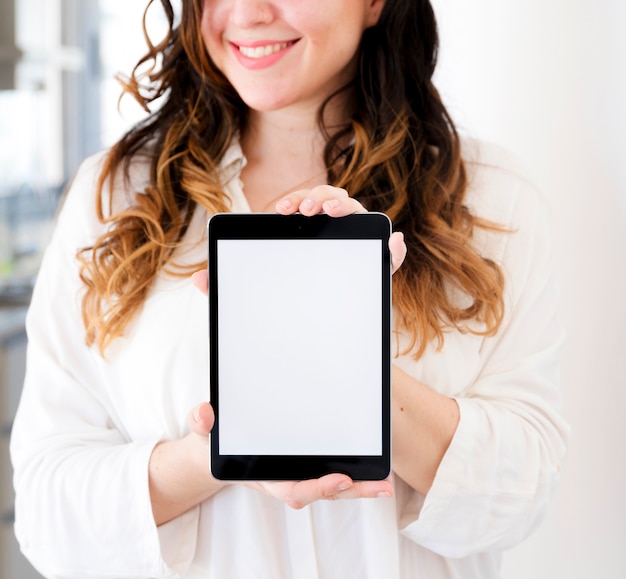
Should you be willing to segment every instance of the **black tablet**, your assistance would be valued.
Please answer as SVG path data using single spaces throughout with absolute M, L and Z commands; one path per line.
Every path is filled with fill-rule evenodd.
M 356 214 L 344 217 L 263 214 L 217 214 L 209 220 L 210 397 L 217 419 L 211 436 L 211 467 L 213 475 L 220 480 L 302 480 L 340 471 L 357 480 L 382 480 L 390 474 L 390 374 L 391 260 L 388 245 L 391 229 L 389 218 L 379 213 Z

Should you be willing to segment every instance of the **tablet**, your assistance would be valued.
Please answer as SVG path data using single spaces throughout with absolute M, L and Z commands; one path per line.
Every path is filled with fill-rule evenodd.
M 388 243 L 392 226 L 387 216 L 379 213 L 356 214 L 336 219 L 326 215 L 226 214 L 213 215 L 208 224 L 209 265 L 210 395 L 216 419 L 211 436 L 211 471 L 220 480 L 302 480 L 340 471 L 357 480 L 382 480 L 390 474 L 390 378 L 391 261 Z

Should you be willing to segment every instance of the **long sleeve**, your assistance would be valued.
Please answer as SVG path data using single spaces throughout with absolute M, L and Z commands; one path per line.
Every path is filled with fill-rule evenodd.
M 131 437 L 117 418 L 119 414 L 114 402 L 105 396 L 98 354 L 84 344 L 84 330 L 80 316 L 80 283 L 75 255 L 77 249 L 91 242 L 99 227 L 93 210 L 94 182 L 98 159 L 88 161 L 76 178 L 59 219 L 55 234 L 42 264 L 27 321 L 29 342 L 26 379 L 20 405 L 13 428 L 11 446 L 16 494 L 16 535 L 24 553 L 41 573 L 48 577 L 175 577 L 162 558 L 159 533 L 152 516 L 147 475 L 149 457 L 159 436 Z M 178 529 L 190 528 L 193 532 L 182 538 L 193 552 L 195 542 L 194 525 L 185 525 L 178 521 Z M 178 553 L 188 564 L 191 554 Z M 184 517 L 197 517 L 193 510 Z
M 391 577 L 497 578 L 499 551 L 518 542 L 540 522 L 559 478 L 569 428 L 559 415 L 558 352 L 564 335 L 557 316 L 557 291 L 546 210 L 536 191 L 510 171 L 479 165 L 467 199 L 473 212 L 511 229 L 505 234 L 481 231 L 475 241 L 484 254 L 501 265 L 506 278 L 506 317 L 497 335 L 488 338 L 450 330 L 440 352 L 432 344 L 419 362 L 401 355 L 394 362 L 419 381 L 458 401 L 462 418 L 428 495 L 424 497 L 396 478 L 396 498 L 387 500 L 321 501 L 297 512 L 248 487 L 233 484 L 170 523 L 156 528 L 151 511 L 148 480 L 149 456 L 156 442 L 185 436 L 187 411 L 208 396 L 207 302 L 187 280 L 160 276 L 125 335 L 114 342 L 104 358 L 85 345 L 80 309 L 81 286 L 75 254 L 103 231 L 92 207 L 98 160 L 92 160 L 81 170 L 67 200 L 41 270 L 27 322 L 29 341 L 26 383 L 13 430 L 11 451 L 15 470 L 16 534 L 25 554 L 44 575 L 55 578 L 144 577 L 290 577 L 304 566 L 313 577 L 317 567 L 330 577 L 344 576 L 347 568 L 375 577 L 385 568 Z M 185 263 L 194 264 L 207 258 L 203 238 L 207 216 L 194 216 Z M 231 179 L 228 192 L 234 210 L 249 211 L 239 180 Z M 120 194 L 143 187 L 123 184 Z M 240 150 L 233 149 L 230 162 L 241 158 Z M 145 172 L 134 171 L 132 177 L 145 180 Z
M 460 424 L 440 466 L 431 489 L 425 498 L 415 493 L 407 499 L 400 521 L 404 536 L 445 557 L 459 558 L 489 550 L 501 550 L 515 545 L 528 535 L 542 519 L 560 476 L 561 465 L 565 455 L 569 429 L 560 415 L 559 372 L 559 351 L 565 335 L 558 319 L 558 295 L 547 208 L 537 192 L 520 178 L 512 179 L 506 171 L 495 170 L 496 177 L 476 184 L 482 191 L 475 211 L 508 227 L 511 232 L 503 234 L 485 233 L 479 243 L 492 249 L 491 257 L 500 263 L 506 278 L 506 317 L 497 335 L 480 340 L 475 377 L 455 396 L 460 408 Z M 471 366 L 471 359 L 457 358 L 456 364 Z M 498 197 L 485 192 L 484 188 L 502 192 Z M 447 363 L 454 363 L 454 358 L 447 356 Z

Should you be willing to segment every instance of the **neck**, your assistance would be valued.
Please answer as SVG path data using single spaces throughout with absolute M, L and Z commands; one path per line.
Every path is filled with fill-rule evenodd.
M 249 163 L 275 163 L 282 159 L 286 161 L 294 162 L 302 158 L 320 157 L 323 150 L 324 140 L 315 121 L 308 118 L 304 119 L 300 117 L 286 114 L 282 112 L 261 113 L 254 111 L 250 115 L 248 125 L 242 137 L 242 146 Z
M 324 138 L 320 131 L 317 118 L 320 103 L 304 103 L 274 111 L 263 111 L 249 110 L 247 127 L 242 137 L 242 147 L 249 161 L 258 160 L 269 160 L 275 164 L 278 155 L 282 158 L 319 157 L 321 161 L 324 145 Z M 344 125 L 349 117 L 346 106 L 347 100 L 346 95 L 342 94 L 334 98 L 324 110 L 324 124 L 330 128 Z
M 308 189 L 327 182 L 326 170 L 323 158 L 325 139 L 318 126 L 317 115 L 319 104 L 314 107 L 301 105 L 273 111 L 249 111 L 247 127 L 242 135 L 242 148 L 248 162 L 241 174 L 245 194 L 253 211 L 272 211 L 274 203 L 286 194 L 298 189 Z M 330 127 L 339 125 L 346 122 L 344 99 L 336 98 L 329 105 L 325 111 L 325 124 Z

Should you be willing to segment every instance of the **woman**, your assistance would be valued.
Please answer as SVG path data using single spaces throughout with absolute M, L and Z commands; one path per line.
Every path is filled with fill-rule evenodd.
M 428 0 L 184 0 L 181 24 L 175 27 L 171 2 L 161 0 L 171 25 L 165 41 L 151 48 L 125 86 L 146 108 L 160 96 L 163 104 L 106 153 L 86 161 L 73 182 L 41 271 L 27 323 L 30 339 L 27 378 L 11 441 L 16 490 L 16 530 L 23 552 L 48 577 L 316 577 L 497 578 L 501 551 L 521 541 L 540 522 L 559 476 L 568 430 L 558 413 L 558 351 L 563 333 L 556 318 L 557 296 L 544 203 L 501 152 L 461 142 L 431 80 L 436 60 L 437 36 L 433 12 Z M 386 211 L 398 232 L 389 239 L 394 263 L 395 348 L 393 374 L 393 476 L 386 481 L 356 483 L 340 473 L 301 482 L 229 484 L 211 479 L 207 460 L 212 411 L 207 402 L 206 301 L 206 272 L 188 275 L 206 264 L 204 233 L 207 218 L 216 211 L 271 211 L 338 216 L 365 210 Z

